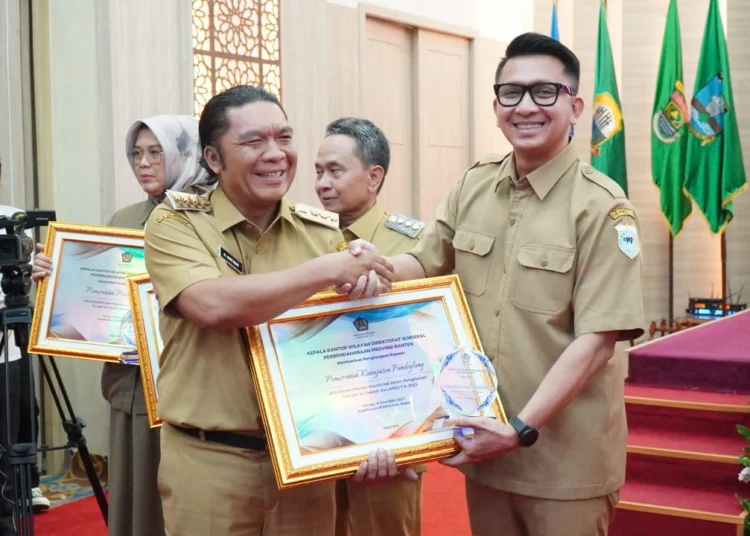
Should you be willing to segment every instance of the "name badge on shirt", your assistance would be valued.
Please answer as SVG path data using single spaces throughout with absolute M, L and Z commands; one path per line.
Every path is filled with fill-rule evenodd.
M 238 260 L 232 255 L 223 247 L 219 247 L 219 253 L 220 257 L 224 259 L 229 266 L 239 274 L 243 274 L 244 272 L 242 263 Z

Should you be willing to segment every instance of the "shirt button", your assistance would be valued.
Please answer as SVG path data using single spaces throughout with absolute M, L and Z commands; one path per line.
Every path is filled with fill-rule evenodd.
M 494 313 L 495 317 L 499 317 L 500 315 L 500 311 L 499 309 L 495 309 Z
M 475 246 L 475 243 L 473 239 L 471 239 L 468 246 L 470 250 L 473 250 Z
M 543 259 L 540 263 L 542 267 L 546 267 L 548 265 L 548 261 L 545 259 Z
M 261 246 L 257 246 L 255 250 L 256 253 L 259 254 L 260 254 L 262 250 Z
M 514 226 L 516 222 L 515 218 L 511 218 L 509 223 L 510 223 L 511 226 Z

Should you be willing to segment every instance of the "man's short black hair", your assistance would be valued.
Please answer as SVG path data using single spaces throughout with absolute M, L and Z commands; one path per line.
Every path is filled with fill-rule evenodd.
M 269 102 L 278 105 L 286 119 L 286 114 L 277 97 L 265 89 L 249 85 L 239 85 L 226 90 L 212 97 L 206 104 L 201 114 L 199 122 L 199 132 L 201 151 L 208 146 L 213 146 L 221 157 L 221 150 L 217 141 L 229 130 L 229 122 L 227 116 L 228 109 L 241 107 L 254 102 Z M 212 176 L 214 174 L 201 153 L 201 164 Z
M 326 128 L 325 136 L 342 135 L 352 138 L 355 142 L 354 155 L 361 161 L 364 166 L 376 165 L 383 168 L 385 177 L 389 169 L 390 157 L 390 150 L 388 141 L 381 129 L 367 119 L 348 117 L 338 119 L 330 123 Z M 378 189 L 378 194 L 384 183 L 384 179 Z
M 495 76 L 495 83 L 499 83 L 500 77 L 503 69 L 508 60 L 516 57 L 542 55 L 555 57 L 563 64 L 565 75 L 571 78 L 573 90 L 577 91 L 580 81 L 580 63 L 576 55 L 567 47 L 558 41 L 542 34 L 530 32 L 519 35 L 513 39 L 506 49 L 505 56 L 498 64 Z

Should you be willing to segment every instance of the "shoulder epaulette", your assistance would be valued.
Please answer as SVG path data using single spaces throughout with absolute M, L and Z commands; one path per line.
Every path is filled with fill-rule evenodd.
M 390 229 L 410 237 L 414 238 L 419 234 L 420 230 L 424 227 L 424 223 L 420 221 L 398 213 L 391 213 L 385 220 L 385 226 Z
M 610 193 L 615 198 L 625 198 L 626 196 L 619 184 L 609 177 L 587 164 L 581 164 L 580 171 L 583 176 L 601 187 Z
M 296 203 L 291 207 L 291 211 L 299 217 L 303 219 L 317 223 L 333 229 L 339 230 L 339 217 L 337 213 L 314 207 L 301 203 Z
M 208 198 L 199 195 L 168 190 L 164 193 L 168 202 L 174 210 L 195 211 L 202 211 L 206 212 L 211 211 L 212 206 Z
M 472 165 L 469 169 L 471 169 L 485 165 L 492 164 L 501 164 L 505 159 L 509 157 L 511 153 L 503 156 L 496 154 L 489 154 L 484 156 Z

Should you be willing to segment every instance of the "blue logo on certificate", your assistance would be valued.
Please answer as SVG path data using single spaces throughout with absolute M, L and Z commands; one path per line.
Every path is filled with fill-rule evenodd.
M 367 319 L 360 317 L 359 317 L 355 319 L 353 323 L 356 329 L 361 332 L 363 331 L 367 331 L 368 327 L 369 327 L 369 323 Z

